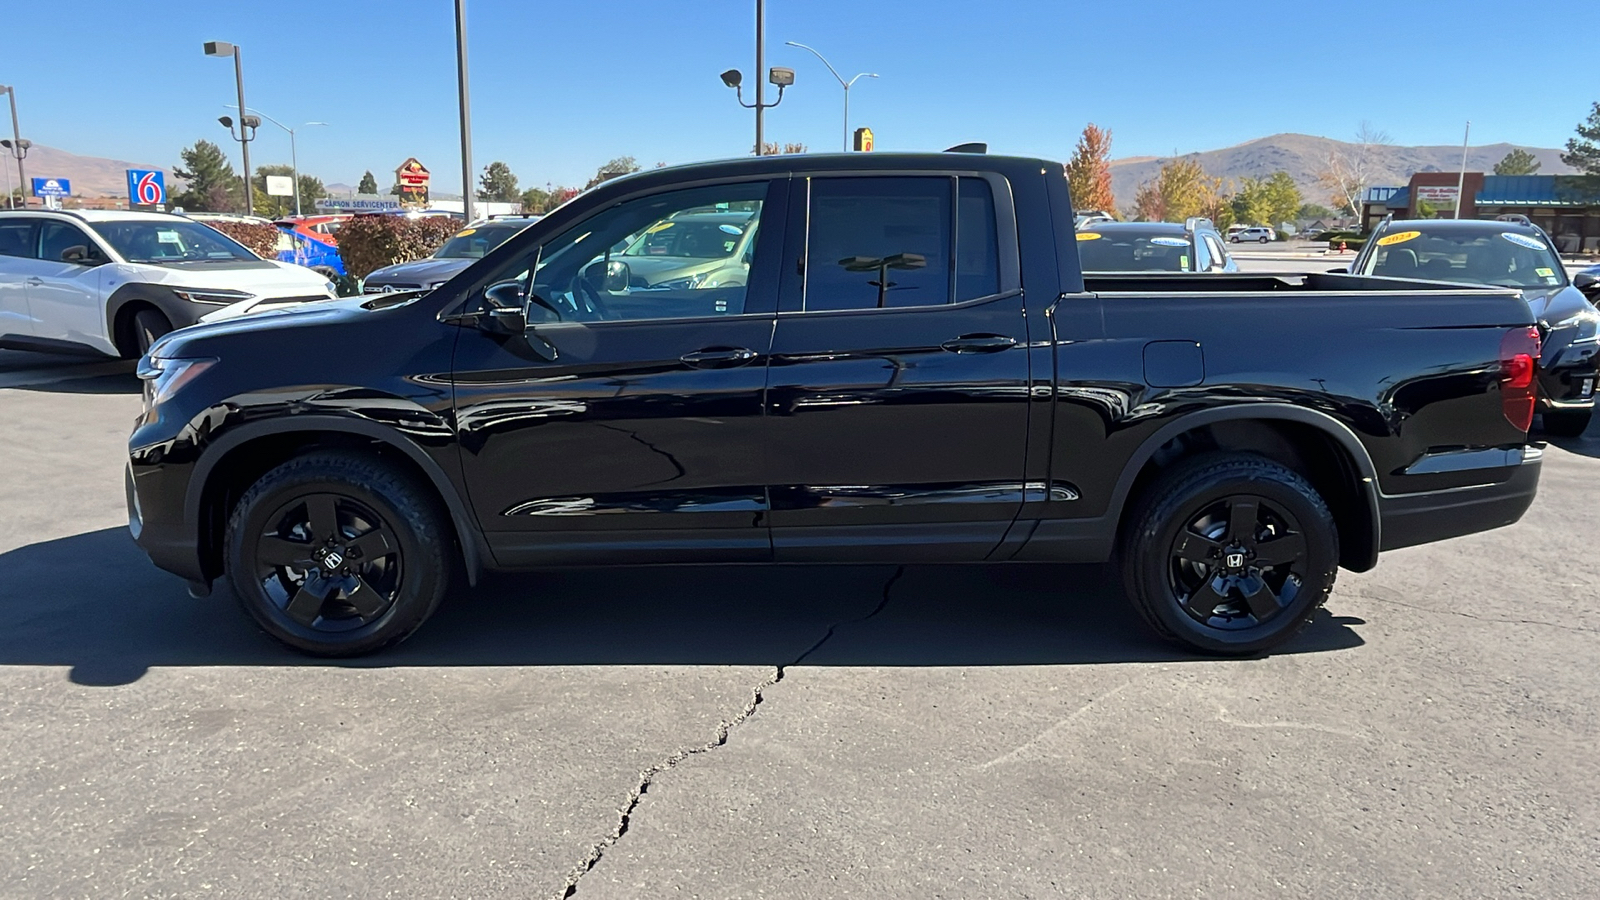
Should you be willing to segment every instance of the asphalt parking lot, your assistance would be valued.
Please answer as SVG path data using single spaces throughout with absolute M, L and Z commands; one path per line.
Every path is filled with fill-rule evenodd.
M 1541 494 L 1524 521 L 1508 529 L 1389 554 L 1372 574 L 1342 574 L 1328 607 L 1285 653 L 1252 661 L 1206 660 L 1151 642 L 1100 567 L 650 568 L 503 577 L 455 598 L 410 642 L 376 659 L 315 662 L 280 649 L 251 626 L 225 590 L 197 601 L 135 549 L 124 528 L 121 460 L 139 400 L 130 365 L 0 353 L 0 710 L 0 897 L 565 897 L 770 897 L 1600 897 L 1600 602 L 1599 429 L 1547 451 Z

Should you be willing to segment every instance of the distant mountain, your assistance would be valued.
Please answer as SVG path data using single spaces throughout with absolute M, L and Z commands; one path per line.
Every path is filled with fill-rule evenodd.
M 1285 133 L 1254 140 L 1230 147 L 1182 156 L 1196 159 L 1209 174 L 1227 179 L 1262 178 L 1281 170 L 1289 173 L 1308 202 L 1329 204 L 1328 191 L 1318 183 L 1318 176 L 1335 150 L 1353 151 L 1353 145 L 1331 139 L 1307 135 Z M 1404 185 L 1414 172 L 1457 171 L 1461 164 L 1461 146 L 1390 146 L 1375 148 L 1377 173 L 1372 185 Z M 1560 150 L 1502 143 L 1468 148 L 1467 171 L 1492 172 L 1493 166 L 1514 149 L 1527 150 L 1543 164 L 1538 174 L 1567 174 L 1576 171 L 1560 162 Z M 1114 193 L 1120 208 L 1131 207 L 1138 185 L 1155 177 L 1162 165 L 1174 158 L 1142 156 L 1110 161 Z
M 49 177 L 70 179 L 73 195 L 88 197 L 114 196 L 126 197 L 128 192 L 126 169 L 158 169 L 164 171 L 169 187 L 172 182 L 170 167 L 152 164 L 77 155 L 60 149 L 35 144 L 30 149 L 24 162 L 27 178 Z M 11 180 L 15 181 L 15 163 L 6 159 Z M 3 192 L 4 179 L 0 176 L 0 192 Z

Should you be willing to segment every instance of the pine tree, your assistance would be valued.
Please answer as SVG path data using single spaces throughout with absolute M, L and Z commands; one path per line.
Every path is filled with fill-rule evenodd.
M 363 175 L 357 187 L 357 193 L 362 194 L 376 194 L 378 191 L 377 183 L 372 172 L 368 170 Z
M 1493 170 L 1495 175 L 1504 176 L 1533 175 L 1541 168 L 1542 163 L 1530 153 L 1518 147 L 1509 153 L 1495 165 Z
M 173 204 L 192 211 L 226 212 L 242 210 L 243 202 L 242 186 L 239 177 L 218 145 L 202 139 L 180 152 L 182 166 L 173 170 L 173 178 L 185 181 L 185 190 L 172 198 Z
M 518 202 L 521 198 L 521 193 L 518 188 L 516 177 L 504 162 L 496 161 L 485 167 L 480 178 L 480 189 L 476 192 L 477 200 L 496 202 Z
M 1600 101 L 1593 104 L 1588 120 L 1576 127 L 1578 137 L 1567 140 L 1566 146 L 1567 152 L 1561 156 L 1563 162 L 1590 175 L 1600 175 Z

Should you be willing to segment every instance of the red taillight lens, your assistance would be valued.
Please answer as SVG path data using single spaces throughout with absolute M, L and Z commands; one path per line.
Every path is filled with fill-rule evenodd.
M 1535 326 L 1508 331 L 1503 337 L 1499 354 L 1503 372 L 1501 387 L 1503 412 L 1507 420 L 1520 431 L 1527 432 L 1531 427 L 1535 406 L 1536 391 L 1535 376 L 1541 349 L 1539 333 Z

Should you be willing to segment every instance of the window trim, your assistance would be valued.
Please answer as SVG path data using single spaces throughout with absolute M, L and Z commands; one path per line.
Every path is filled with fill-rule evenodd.
M 1001 173 L 970 170 L 942 169 L 882 169 L 842 170 L 810 173 L 792 178 L 784 254 L 781 264 L 777 312 L 778 316 L 880 313 L 891 313 L 959 308 L 996 301 L 1022 293 L 1020 247 L 1014 198 L 1009 180 Z M 999 291 L 960 302 L 950 302 L 956 289 L 956 278 L 951 278 L 950 296 L 944 303 L 876 308 L 808 310 L 804 307 L 806 287 L 805 266 L 810 234 L 810 191 L 812 182 L 819 179 L 856 178 L 897 178 L 901 177 L 951 179 L 952 222 L 951 249 L 955 253 L 959 216 L 959 184 L 957 178 L 980 178 L 989 185 L 995 210 Z

